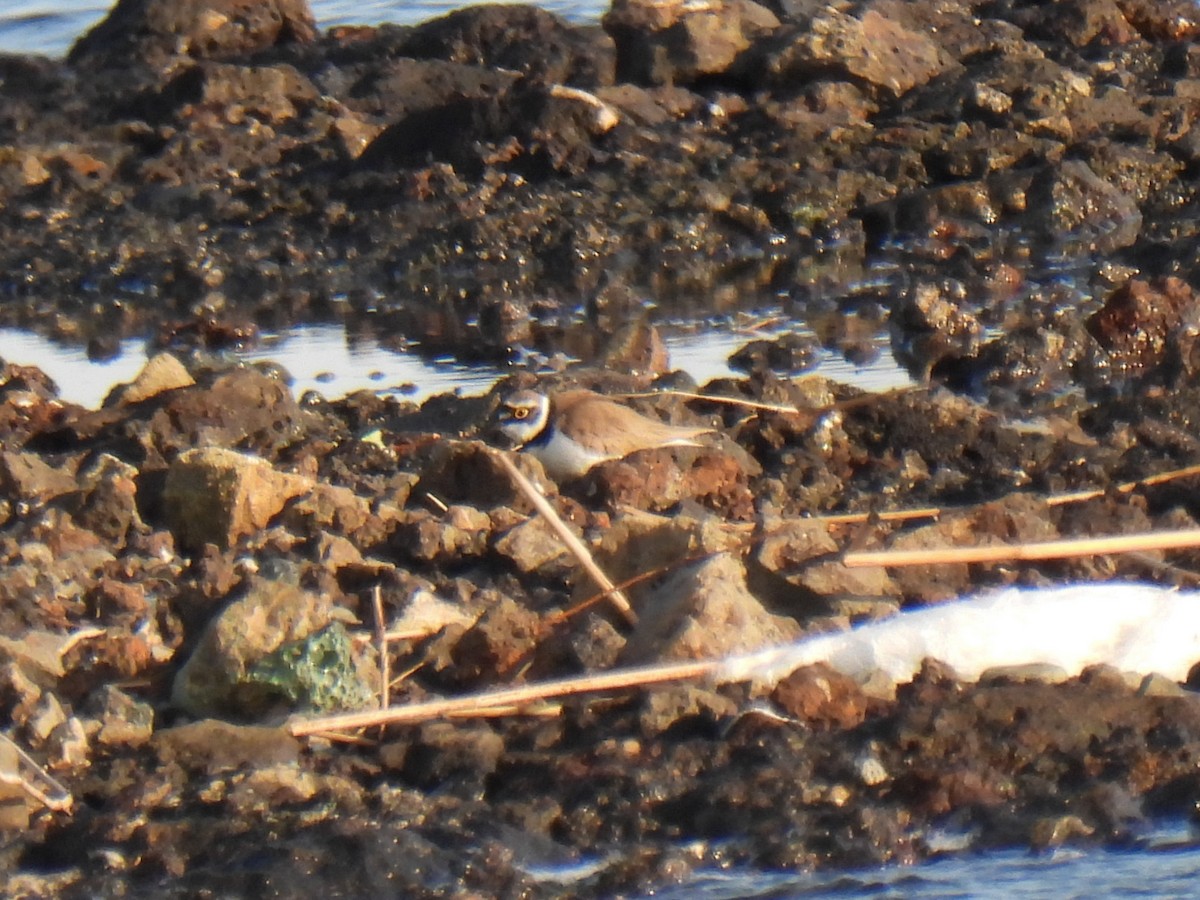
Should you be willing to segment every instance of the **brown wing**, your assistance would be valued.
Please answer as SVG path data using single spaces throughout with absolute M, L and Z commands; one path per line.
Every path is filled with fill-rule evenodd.
M 555 398 L 559 429 L 603 453 L 623 456 L 641 449 L 689 442 L 696 437 L 712 432 L 712 428 L 671 426 L 646 417 L 625 406 L 588 391 L 571 391 Z

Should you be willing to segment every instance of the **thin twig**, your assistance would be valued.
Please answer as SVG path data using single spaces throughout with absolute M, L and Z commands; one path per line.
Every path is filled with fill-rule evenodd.
M 519 471 L 504 452 L 492 450 L 493 456 L 498 459 L 522 492 L 588 573 L 602 589 L 630 625 L 636 624 L 637 618 L 628 600 L 597 565 L 587 548 L 570 530 L 535 485 Z
M 295 722 L 288 729 L 293 736 L 300 737 L 321 733 L 349 731 L 383 725 L 410 724 L 445 717 L 492 713 L 500 707 L 523 707 L 533 702 L 587 693 L 632 688 L 705 677 L 718 672 L 727 664 L 727 660 L 703 660 L 689 662 L 671 663 L 561 679 L 515 687 L 495 689 L 466 696 L 430 701 L 382 710 L 342 714 Z
M 740 398 L 716 395 L 708 395 L 699 393 L 673 389 L 661 391 L 622 394 L 621 396 L 632 399 L 649 398 L 672 396 L 684 399 L 701 400 L 721 404 L 733 405 L 750 409 L 784 414 L 799 415 L 819 412 L 819 409 L 803 410 L 793 405 L 779 404 L 772 404 Z
M 817 515 L 799 521 L 811 521 L 829 525 L 848 524 L 858 524 L 874 520 L 885 522 L 907 521 L 918 518 L 939 518 L 946 510 L 941 507 L 923 507 L 918 508 L 877 512 L 848 513 L 840 514 Z
M 927 565 L 1042 560 L 1156 550 L 1180 549 L 1200 546 L 1200 528 L 1175 531 L 1167 531 L 1017 544 L 1002 544 L 968 547 L 929 548 L 917 550 L 890 550 L 850 553 L 842 558 L 847 567 L 885 566 L 896 567 Z
M 380 696 L 380 709 L 387 709 L 390 705 L 390 659 L 387 630 L 382 601 L 380 584 L 376 584 L 373 589 L 372 599 L 376 628 L 377 651 L 379 656 Z
M 1048 506 L 1053 507 L 1095 499 L 1105 496 L 1111 491 L 1121 494 L 1128 494 L 1142 488 L 1156 486 L 1189 477 L 1200 475 L 1200 464 L 1165 472 L 1122 483 L 1110 488 L 1096 488 L 1049 495 L 1043 499 Z M 938 518 L 947 513 L 967 511 L 975 507 L 942 507 L 931 506 L 888 511 L 833 514 L 812 516 L 812 520 L 827 524 L 855 524 L 873 520 L 884 522 L 895 522 L 921 518 Z
M 0 770 L 0 782 L 17 785 L 29 796 L 51 810 L 59 812 L 71 812 L 74 803 L 73 796 L 67 788 L 34 760 L 23 748 L 6 735 L 0 733 L 0 737 L 14 752 L 17 758 L 17 768 L 11 772 Z M 20 772 L 21 765 L 25 766 L 31 773 L 28 777 Z
M 1200 475 L 1200 464 L 1173 470 L 1116 485 L 1112 490 L 1118 493 L 1130 493 L 1140 488 L 1155 486 L 1191 476 Z M 1052 495 L 1046 501 L 1048 505 L 1055 506 L 1084 501 L 1105 496 L 1109 489 L 1097 488 L 1068 493 Z

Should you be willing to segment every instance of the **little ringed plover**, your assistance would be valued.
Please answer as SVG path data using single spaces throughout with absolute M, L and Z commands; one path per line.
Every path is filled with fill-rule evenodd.
M 712 428 L 671 426 L 646 417 L 625 406 L 587 390 L 574 390 L 555 394 L 551 397 L 533 390 L 521 390 L 503 400 L 498 427 L 499 432 L 514 444 L 538 458 L 548 475 L 556 480 L 580 476 L 600 462 L 622 458 L 637 451 L 670 446 L 701 446 L 694 438 L 714 432 Z

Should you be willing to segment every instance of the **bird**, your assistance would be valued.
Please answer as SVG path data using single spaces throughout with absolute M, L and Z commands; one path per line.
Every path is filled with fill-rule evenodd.
M 535 390 L 520 390 L 502 400 L 498 432 L 516 447 L 529 453 L 539 460 L 547 474 L 556 481 L 579 477 L 601 462 L 622 458 L 640 450 L 678 446 L 703 446 L 694 439 L 713 432 L 713 428 L 672 426 L 644 416 L 626 406 L 588 390 L 571 390 L 550 396 Z

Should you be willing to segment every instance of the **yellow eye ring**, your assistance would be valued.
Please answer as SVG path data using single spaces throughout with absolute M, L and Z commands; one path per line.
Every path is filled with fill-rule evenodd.
M 519 408 L 512 411 L 512 417 L 518 420 L 522 420 L 528 417 L 529 413 L 529 410 L 524 408 Z

